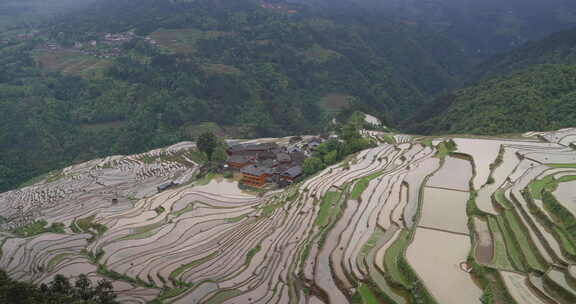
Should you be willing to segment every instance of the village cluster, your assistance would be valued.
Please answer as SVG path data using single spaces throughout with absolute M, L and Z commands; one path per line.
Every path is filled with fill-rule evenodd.
M 123 43 L 128 42 L 138 37 L 134 32 L 130 31 L 125 33 L 115 33 L 117 34 L 110 33 L 98 34 L 98 39 L 92 40 L 85 42 L 74 42 L 72 49 L 80 52 L 85 55 L 94 56 L 100 58 L 108 58 L 120 56 L 123 53 L 120 47 Z M 49 50 L 54 51 L 68 48 L 54 42 L 49 42 L 44 44 L 43 48 Z M 157 45 L 157 41 L 149 37 L 144 37 L 143 40 L 153 45 Z
M 281 187 L 291 184 L 303 175 L 303 163 L 311 154 L 325 139 L 318 137 L 313 137 L 303 141 L 299 136 L 291 139 L 289 145 L 281 146 L 276 143 L 257 143 L 235 144 L 229 145 L 227 152 L 229 156 L 225 167 L 231 170 L 238 170 L 242 175 L 241 183 L 247 186 L 260 188 L 264 186 L 268 183 L 274 183 Z

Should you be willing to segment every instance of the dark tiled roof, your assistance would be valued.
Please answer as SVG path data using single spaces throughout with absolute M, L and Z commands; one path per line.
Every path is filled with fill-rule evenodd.
M 163 183 L 157 186 L 157 189 L 161 191 L 165 190 L 171 187 L 176 185 L 173 181 L 169 181 L 164 183 Z
M 295 152 L 290 154 L 291 158 L 294 162 L 301 163 L 303 163 L 306 158 L 306 155 L 302 152 Z
M 272 152 L 265 151 L 263 152 L 259 152 L 258 155 L 258 159 L 273 159 L 277 156 Z
M 272 174 L 272 170 L 270 168 L 258 166 L 259 165 L 251 165 L 241 169 L 241 173 L 256 176 L 261 176 L 265 174 Z
M 294 146 L 287 148 L 287 150 L 289 153 L 300 152 L 301 150 L 301 149 L 295 146 Z
M 301 166 L 295 166 L 288 169 L 281 174 L 282 176 L 287 177 L 293 178 L 297 177 L 301 175 L 303 171 Z
M 241 155 L 233 155 L 229 157 L 228 162 L 239 163 L 245 163 L 249 161 L 249 158 L 247 156 Z
M 290 162 L 291 160 L 291 156 L 285 153 L 279 153 L 277 154 L 276 155 L 276 159 L 280 162 Z
M 278 145 L 275 143 L 261 143 L 259 144 L 241 144 L 233 145 L 229 147 L 229 151 L 232 153 L 247 151 L 264 151 L 278 148 Z
M 261 162 L 260 161 L 261 166 L 269 168 L 276 166 L 279 163 L 274 159 L 268 159 Z

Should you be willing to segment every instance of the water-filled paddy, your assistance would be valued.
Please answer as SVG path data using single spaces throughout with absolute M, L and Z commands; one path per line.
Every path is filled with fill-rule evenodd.
M 435 188 L 425 187 L 423 201 L 422 214 L 419 226 L 423 226 L 438 229 L 447 230 L 453 232 L 468 234 L 466 210 L 466 203 L 469 197 L 469 193 L 465 192 L 450 190 Z
M 427 289 L 438 302 L 444 304 L 460 304 L 465 303 L 469 304 L 480 303 L 480 299 L 482 291 L 473 280 L 470 274 L 462 270 L 460 264 L 466 261 L 470 248 L 470 242 L 469 237 L 461 235 L 422 228 L 417 228 L 413 242 L 408 248 L 406 254 L 407 260 L 417 273 L 422 280 Z
M 562 204 L 565 207 L 576 217 L 576 179 L 575 181 L 565 182 L 560 182 L 554 194 L 556 197 Z
M 472 177 L 472 166 L 469 161 L 463 159 L 452 157 L 446 157 L 442 168 L 430 177 L 426 186 L 433 187 L 445 188 L 464 191 L 469 191 L 469 182 Z

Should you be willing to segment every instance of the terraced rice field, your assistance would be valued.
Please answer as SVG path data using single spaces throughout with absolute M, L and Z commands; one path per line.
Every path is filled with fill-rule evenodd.
M 234 181 L 222 179 L 196 180 L 195 143 L 185 143 L 132 156 L 114 156 L 77 165 L 53 172 L 30 186 L 0 194 L 0 266 L 16 279 L 45 283 L 59 272 L 72 277 L 84 272 L 93 280 L 107 278 L 112 281 L 122 303 L 344 303 L 481 303 L 481 297 L 494 299 L 494 303 L 569 303 L 576 292 L 576 247 L 573 178 L 576 174 L 576 153 L 570 146 L 576 135 L 575 128 L 548 133 L 530 132 L 523 140 L 500 138 L 452 138 L 457 145 L 453 152 L 444 149 L 447 138 L 421 139 L 413 136 L 367 131 L 362 133 L 378 143 L 377 147 L 360 152 L 350 159 L 349 167 L 338 164 L 286 189 L 257 194 L 240 190 Z M 179 185 L 159 193 L 156 186 L 167 181 L 174 181 Z M 286 139 L 264 139 L 253 141 L 282 142 Z

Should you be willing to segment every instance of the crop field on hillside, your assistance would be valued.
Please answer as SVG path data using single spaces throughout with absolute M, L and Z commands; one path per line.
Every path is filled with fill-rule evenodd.
M 50 50 L 37 50 L 34 59 L 41 65 L 41 67 L 49 71 L 59 71 L 66 74 L 71 74 L 86 77 L 95 77 L 102 74 L 111 64 L 111 59 L 101 58 L 89 55 L 82 54 L 81 52 L 73 50 L 58 50 L 54 51 Z
M 432 140 L 406 135 L 367 131 L 361 133 L 379 143 L 376 147 L 356 153 L 345 166 L 337 164 L 287 188 L 265 192 L 251 192 L 239 189 L 236 180 L 210 176 L 196 179 L 199 167 L 195 144 L 187 142 L 137 155 L 107 157 L 55 171 L 20 189 L 0 194 L 0 267 L 16 279 L 39 283 L 48 281 L 57 273 L 74 276 L 84 272 L 93 280 L 106 278 L 112 281 L 122 303 L 440 303 L 483 303 L 481 298 L 492 298 L 495 303 L 571 303 L 576 293 L 575 189 L 571 187 L 576 173 L 572 140 L 576 140 L 576 129 L 565 129 L 555 132 L 531 132 L 520 138 L 469 138 L 447 137 Z M 167 181 L 176 181 L 176 186 L 160 192 L 155 187 Z M 282 143 L 286 139 L 265 139 Z

